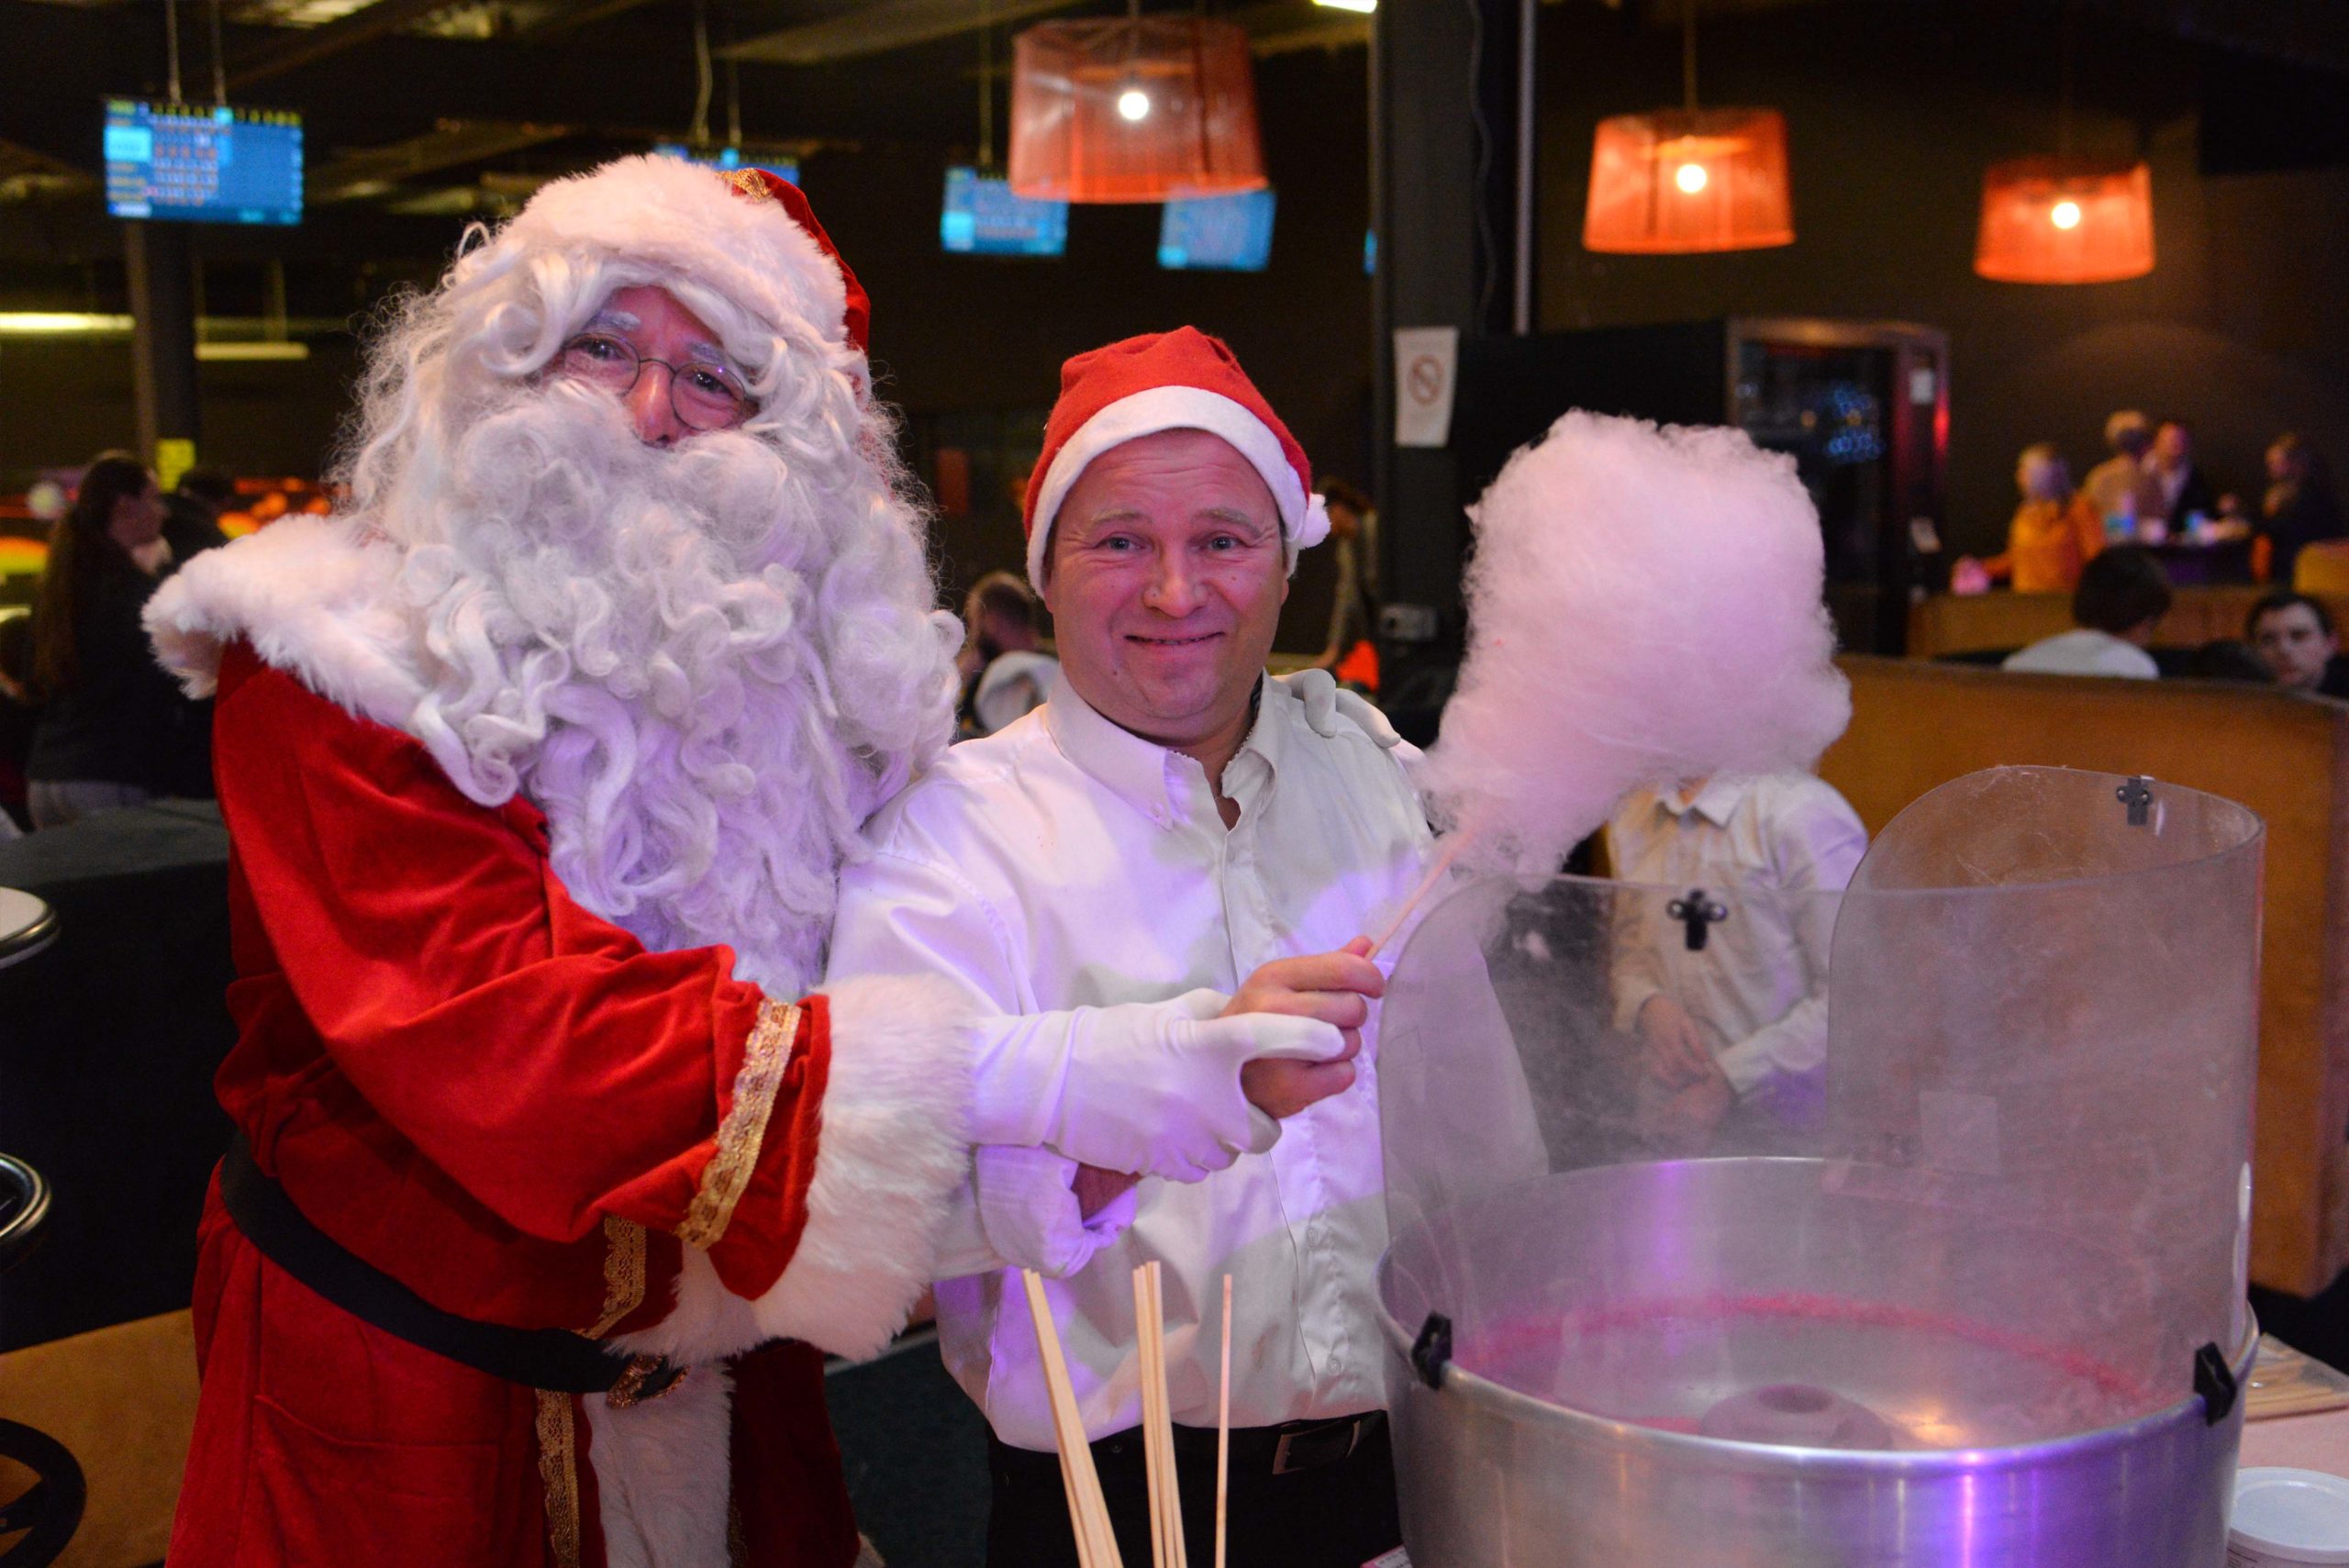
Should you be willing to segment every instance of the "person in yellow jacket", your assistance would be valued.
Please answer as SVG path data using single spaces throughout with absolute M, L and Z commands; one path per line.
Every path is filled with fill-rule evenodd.
M 2017 484 L 2022 498 L 2010 522 L 2006 551 L 1975 564 L 1993 581 L 2005 580 L 2020 593 L 2069 593 L 2076 584 L 2084 566 L 2100 551 L 2105 542 L 2101 519 L 2073 487 L 2065 460 L 2052 443 L 2038 443 L 2025 449 L 2018 461 Z

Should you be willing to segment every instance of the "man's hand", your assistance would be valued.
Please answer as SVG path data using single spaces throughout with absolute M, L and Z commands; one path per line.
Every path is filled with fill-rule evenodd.
M 1352 1061 L 1361 1048 L 1360 1029 L 1367 1021 L 1369 1000 L 1383 995 L 1384 977 L 1367 956 L 1369 938 L 1358 936 L 1335 952 L 1273 961 L 1253 972 L 1223 1012 L 1225 1017 L 1252 1012 L 1312 1018 L 1340 1029 L 1345 1047 L 1339 1056 L 1320 1062 L 1261 1057 L 1243 1065 L 1241 1075 L 1241 1090 L 1250 1102 L 1275 1119 L 1284 1119 L 1353 1085 L 1356 1072 Z
M 1666 1086 L 1675 1090 L 1699 1083 L 1719 1071 L 1693 1018 L 1678 1003 L 1660 992 L 1643 1003 L 1635 1019 L 1635 1030 L 1646 1050 L 1648 1073 Z

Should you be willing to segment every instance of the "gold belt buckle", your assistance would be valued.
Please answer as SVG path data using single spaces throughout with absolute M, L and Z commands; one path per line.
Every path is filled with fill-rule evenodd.
M 666 1396 L 685 1381 L 689 1368 L 673 1365 L 662 1356 L 648 1353 L 633 1357 L 607 1396 L 607 1403 L 612 1409 L 626 1409 L 644 1401 Z
M 1282 1474 L 1339 1462 L 1350 1456 L 1358 1446 L 1367 1417 L 1360 1416 L 1347 1420 L 1283 1434 L 1277 1440 L 1272 1464 L 1272 1474 Z M 1333 1439 L 1341 1427 L 1345 1429 L 1345 1445 L 1342 1451 L 1319 1457 L 1308 1455 L 1291 1464 L 1292 1446 L 1303 1439 L 1305 1444 L 1316 1446 Z

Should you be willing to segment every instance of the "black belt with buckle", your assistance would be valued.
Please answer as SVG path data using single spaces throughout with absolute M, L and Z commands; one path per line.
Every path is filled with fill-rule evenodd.
M 1333 1420 L 1305 1420 L 1273 1427 L 1234 1429 L 1230 1434 L 1232 1473 L 1285 1474 L 1336 1463 L 1352 1456 L 1385 1429 L 1386 1413 L 1375 1410 Z M 1218 1440 L 1214 1429 L 1177 1426 L 1173 1429 L 1178 1456 L 1185 1461 L 1200 1460 L 1212 1464 Z
M 257 1166 L 244 1135 L 238 1133 L 222 1160 L 218 1173 L 223 1204 L 240 1232 L 271 1262 L 320 1296 L 378 1329 L 488 1375 L 535 1389 L 579 1395 L 603 1393 L 619 1408 L 665 1394 L 684 1377 L 685 1369 L 657 1356 L 620 1357 L 584 1335 L 554 1329 L 530 1329 L 473 1320 L 440 1309 L 317 1229 L 279 1184 Z

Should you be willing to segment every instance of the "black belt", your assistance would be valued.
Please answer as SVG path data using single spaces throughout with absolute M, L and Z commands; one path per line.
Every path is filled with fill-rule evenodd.
M 1234 1429 L 1230 1433 L 1230 1468 L 1234 1474 L 1264 1473 L 1284 1474 L 1335 1463 L 1353 1455 L 1386 1429 L 1386 1413 L 1375 1410 L 1332 1420 L 1305 1420 L 1262 1428 Z M 1214 1429 L 1174 1425 L 1172 1431 L 1178 1460 L 1212 1465 L 1219 1445 Z M 1107 1438 L 1095 1446 L 1117 1451 L 1126 1442 L 1139 1442 L 1138 1433 L 1130 1431 Z
M 247 1140 L 239 1132 L 221 1161 L 218 1178 L 224 1205 L 239 1230 L 264 1256 L 305 1286 L 353 1317 L 404 1340 L 488 1375 L 535 1389 L 571 1394 L 606 1393 L 614 1406 L 624 1407 L 668 1391 L 685 1371 L 655 1355 L 623 1359 L 584 1335 L 560 1329 L 530 1329 L 478 1321 L 441 1310 L 395 1279 L 357 1257 L 314 1227 L 278 1184 L 256 1166 Z

